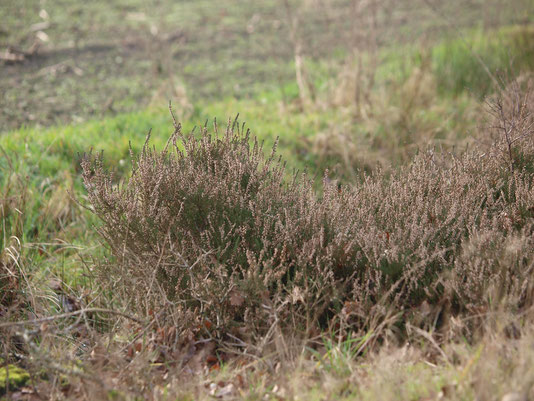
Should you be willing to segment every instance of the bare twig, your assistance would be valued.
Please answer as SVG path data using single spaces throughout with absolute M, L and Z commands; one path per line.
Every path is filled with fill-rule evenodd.
M 7 322 L 0 323 L 0 328 L 12 327 L 19 326 L 23 326 L 29 324 L 38 324 L 51 321 L 74 316 L 87 313 L 108 313 L 120 316 L 128 319 L 140 324 L 144 324 L 144 322 L 134 317 L 123 312 L 118 311 L 110 309 L 93 307 L 95 308 L 86 308 L 71 312 L 50 316 L 38 319 L 26 320 L 25 321 Z

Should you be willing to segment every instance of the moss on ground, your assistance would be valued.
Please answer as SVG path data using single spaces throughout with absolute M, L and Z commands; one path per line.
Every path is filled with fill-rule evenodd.
M 0 395 L 4 395 L 7 389 L 6 387 L 7 383 L 10 391 L 16 390 L 26 385 L 30 378 L 29 373 L 25 370 L 13 364 L 9 364 L 0 368 Z

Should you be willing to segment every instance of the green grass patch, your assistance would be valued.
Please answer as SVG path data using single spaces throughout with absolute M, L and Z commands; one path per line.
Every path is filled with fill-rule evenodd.
M 503 74 L 508 78 L 534 69 L 534 28 L 531 24 L 526 26 L 517 26 L 505 27 L 493 32 L 478 30 L 464 37 L 447 40 L 436 45 L 431 51 L 433 68 L 441 92 L 457 95 L 465 91 L 469 91 L 479 98 L 482 98 L 494 89 L 494 83 L 490 74 L 498 78 Z

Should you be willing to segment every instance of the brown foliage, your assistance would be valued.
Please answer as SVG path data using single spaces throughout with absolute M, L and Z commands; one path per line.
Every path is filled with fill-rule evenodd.
M 344 305 L 353 305 L 350 322 L 354 328 L 364 326 L 386 306 L 402 311 L 430 304 L 455 313 L 503 302 L 516 309 L 530 305 L 533 296 L 531 283 L 533 215 L 532 168 L 527 162 L 533 155 L 532 134 L 522 126 L 521 140 L 510 144 L 518 149 L 506 153 L 510 161 L 497 157 L 499 145 L 458 155 L 422 152 L 411 164 L 389 175 L 375 173 L 356 186 L 339 188 L 325 179 L 322 196 L 317 196 L 307 176 L 294 176 L 290 182 L 284 180 L 284 166 L 275 157 L 275 148 L 267 158 L 258 142 L 249 143 L 249 135 L 233 123 L 221 134 L 203 129 L 199 138 L 176 131 L 161 153 L 146 145 L 140 155 L 132 159 L 133 171 L 129 180 L 117 186 L 103 168 L 101 157 L 86 157 L 82 163 L 84 180 L 94 212 L 103 220 L 99 231 L 110 247 L 115 258 L 102 266 L 102 276 L 117 295 L 139 313 L 154 310 L 183 328 L 209 320 L 223 333 L 237 325 L 264 334 L 274 321 L 296 328 L 330 324 L 332 316 L 347 315 Z

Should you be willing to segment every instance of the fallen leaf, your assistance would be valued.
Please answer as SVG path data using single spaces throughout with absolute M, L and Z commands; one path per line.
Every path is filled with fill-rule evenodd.
M 220 366 L 219 363 L 216 363 L 212 365 L 209 369 L 210 372 L 214 371 L 218 370 L 216 371 L 220 370 Z
M 208 364 L 212 364 L 218 362 L 218 358 L 214 355 L 209 355 L 208 357 L 207 355 L 206 361 Z

